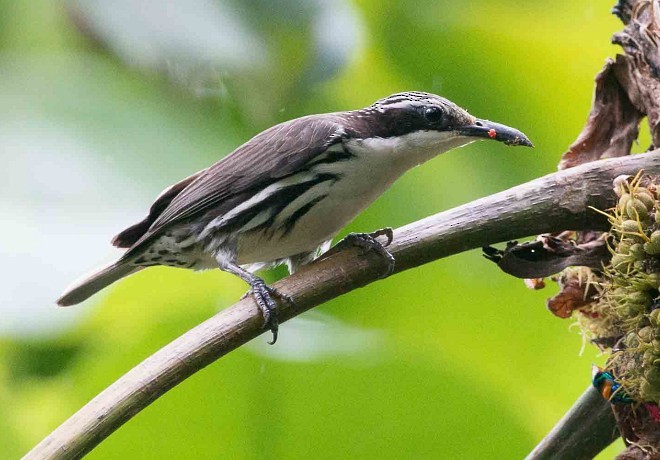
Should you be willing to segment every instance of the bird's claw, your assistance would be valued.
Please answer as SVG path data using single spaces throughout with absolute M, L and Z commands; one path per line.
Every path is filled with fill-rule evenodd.
M 383 245 L 380 246 L 386 247 L 389 246 L 392 242 L 394 237 L 393 230 L 391 227 L 386 227 L 381 229 L 380 229 L 368 234 L 367 235 L 373 239 L 375 239 L 380 236 L 384 236 L 387 238 L 387 242 Z
M 393 228 L 387 227 L 371 233 L 351 233 L 339 242 L 335 247 L 336 248 L 347 246 L 357 247 L 362 249 L 362 254 L 373 251 L 382 257 L 386 262 L 387 266 L 386 271 L 382 277 L 384 278 L 389 276 L 394 272 L 395 264 L 395 257 L 385 248 L 390 245 L 393 239 Z M 384 245 L 378 242 L 376 238 L 384 236 L 388 239 Z
M 274 299 L 274 296 L 285 302 L 292 304 L 293 300 L 288 296 L 269 286 L 262 279 L 255 279 L 251 284 L 250 291 L 246 294 L 251 294 L 258 306 L 264 318 L 264 329 L 269 328 L 274 338 L 267 343 L 272 345 L 276 343 L 278 336 L 279 323 L 277 315 L 277 304 Z

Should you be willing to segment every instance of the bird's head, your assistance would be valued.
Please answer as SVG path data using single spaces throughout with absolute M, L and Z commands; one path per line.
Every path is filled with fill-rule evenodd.
M 529 139 L 519 130 L 497 123 L 477 118 L 447 99 L 433 94 L 421 92 L 403 92 L 376 101 L 373 105 L 353 113 L 361 123 L 364 138 L 377 138 L 385 140 L 389 139 L 402 149 L 413 149 L 432 152 L 438 154 L 477 140 L 495 140 L 514 146 L 533 146 Z

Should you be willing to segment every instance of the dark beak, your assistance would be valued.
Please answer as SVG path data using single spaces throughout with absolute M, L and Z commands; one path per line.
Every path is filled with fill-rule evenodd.
M 528 139 L 526 135 L 516 129 L 497 123 L 486 120 L 477 119 L 472 125 L 465 126 L 459 129 L 460 134 L 465 136 L 486 138 L 496 140 L 512 146 L 524 146 L 533 147 L 532 142 Z

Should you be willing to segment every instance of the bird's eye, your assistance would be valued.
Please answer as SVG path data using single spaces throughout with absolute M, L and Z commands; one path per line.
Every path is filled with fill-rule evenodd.
M 431 123 L 437 123 L 441 121 L 444 115 L 442 110 L 438 107 L 427 107 L 424 112 L 424 116 L 427 121 Z

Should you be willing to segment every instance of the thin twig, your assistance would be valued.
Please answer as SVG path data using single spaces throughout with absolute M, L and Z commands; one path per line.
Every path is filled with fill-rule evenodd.
M 564 230 L 607 229 L 607 219 L 590 210 L 589 205 L 603 210 L 613 205 L 612 179 L 621 174 L 634 174 L 643 169 L 650 173 L 660 174 L 660 150 L 646 154 L 594 162 L 546 176 L 508 190 L 435 215 L 395 230 L 394 239 L 388 249 L 396 258 L 396 273 L 454 254 L 487 245 L 535 234 Z M 246 298 L 219 313 L 181 336 L 132 369 L 68 419 L 23 458 L 30 459 L 78 458 L 89 452 L 119 427 L 167 391 L 212 362 L 263 333 L 261 314 L 251 298 Z M 294 304 L 282 305 L 278 317 L 284 321 L 342 294 L 378 280 L 386 268 L 384 260 L 372 254 L 360 255 L 356 249 L 348 249 L 316 262 L 273 286 L 293 299 Z

